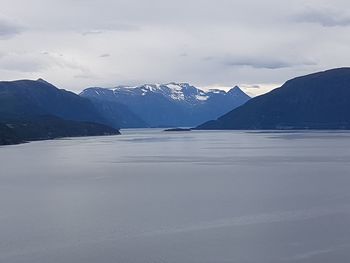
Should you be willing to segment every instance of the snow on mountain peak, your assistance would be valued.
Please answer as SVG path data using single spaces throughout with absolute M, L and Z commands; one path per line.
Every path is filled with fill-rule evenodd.
M 171 83 L 163 85 L 168 88 L 170 93 L 170 97 L 175 100 L 185 100 L 185 96 L 183 92 L 182 87 L 176 83 Z
M 175 101 L 188 103 L 192 104 L 203 103 L 209 99 L 214 96 L 224 96 L 228 95 L 237 97 L 238 96 L 248 96 L 237 86 L 233 87 L 232 89 L 227 92 L 223 90 L 219 89 L 209 89 L 208 91 L 204 91 L 191 85 L 187 83 L 182 83 L 170 82 L 165 84 L 146 84 L 138 86 L 118 86 L 114 88 L 110 89 L 115 95 L 121 94 L 137 96 L 137 95 L 146 96 L 157 95 L 155 94 L 161 95 Z

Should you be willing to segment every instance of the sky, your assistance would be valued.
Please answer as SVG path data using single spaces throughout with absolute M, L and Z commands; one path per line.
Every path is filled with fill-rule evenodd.
M 228 88 L 238 85 L 251 95 L 258 95 L 279 86 L 290 78 L 314 72 L 337 67 L 349 66 L 350 56 L 350 0 L 288 0 L 209 0 L 57 0 L 1 0 L 0 19 L 0 79 L 5 80 L 42 78 L 59 87 L 77 92 L 91 86 L 110 87 L 121 85 L 138 85 L 146 83 L 186 82 L 201 88 Z

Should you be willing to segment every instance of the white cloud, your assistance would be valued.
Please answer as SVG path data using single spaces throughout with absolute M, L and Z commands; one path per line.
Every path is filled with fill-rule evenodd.
M 19 34 L 23 31 L 24 31 L 24 28 L 17 23 L 6 18 L 2 17 L 0 17 L 0 39 L 7 39 Z
M 328 0 L 296 0 L 288 2 L 277 0 L 219 0 L 215 1 L 197 0 L 151 0 L 147 1 L 141 0 L 33 0 L 29 1 L 17 0 L 3 0 L 0 11 L 8 18 L 6 23 L 0 21 L 0 37 L 8 39 L 1 42 L 0 72 L 3 79 L 34 78 L 42 77 L 64 88 L 78 91 L 88 86 L 115 86 L 121 84 L 130 85 L 157 82 L 164 83 L 174 81 L 188 82 L 203 87 L 216 85 L 229 87 L 240 84 L 267 86 L 271 83 L 282 83 L 292 77 L 334 67 L 347 66 L 350 59 L 350 38 L 349 15 L 346 10 L 350 10 L 350 2 L 343 0 L 333 0 L 331 9 L 327 9 Z M 21 21 L 22 28 L 12 21 Z
M 86 30 L 82 32 L 82 35 L 86 36 L 91 35 L 96 35 L 101 34 L 105 32 L 112 31 L 127 31 L 125 32 L 132 31 L 137 31 L 141 28 L 133 25 L 121 24 L 105 24 L 103 25 L 102 25 L 97 28 Z
M 344 26 L 350 26 L 350 11 L 346 10 L 335 9 L 334 7 L 319 7 L 315 8 L 313 7 L 309 7 L 297 15 L 293 16 L 294 20 L 298 22 L 319 24 L 325 27 Z
M 305 61 L 299 60 L 299 61 L 294 58 L 287 58 L 283 57 L 279 58 L 272 55 L 268 56 L 268 57 L 260 55 L 255 57 L 250 56 L 244 57 L 240 56 L 236 57 L 231 57 L 224 59 L 223 64 L 230 66 L 240 67 L 238 66 L 246 66 L 259 69 L 276 69 L 289 68 L 297 66 L 312 65 L 317 65 L 316 61 L 306 60 Z
M 19 53 L 12 52 L 3 54 L 0 54 L 0 68 L 3 70 L 19 72 L 23 72 L 27 73 L 30 72 L 34 73 L 43 72 L 50 69 L 59 70 L 60 68 L 76 70 L 83 72 L 87 70 L 84 66 L 63 56 L 62 54 L 51 53 L 46 51 L 38 53 L 19 52 Z

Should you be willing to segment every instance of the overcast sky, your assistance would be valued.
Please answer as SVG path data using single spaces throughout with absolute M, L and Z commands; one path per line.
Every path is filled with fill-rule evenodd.
M 251 93 L 259 94 L 267 89 L 278 86 L 288 79 L 300 75 L 335 67 L 350 66 L 350 0 L 295 0 L 291 1 L 279 0 L 178 0 L 174 1 L 160 0 L 1 0 L 0 17 L 0 80 L 10 80 L 24 78 L 35 79 L 41 77 L 61 88 L 72 90 L 77 92 L 89 86 L 102 86 L 131 85 L 147 83 L 187 82 L 200 87 L 229 87 L 239 84 Z

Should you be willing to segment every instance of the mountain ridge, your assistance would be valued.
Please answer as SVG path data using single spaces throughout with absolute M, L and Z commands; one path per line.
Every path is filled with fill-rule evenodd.
M 27 141 L 43 139 L 51 139 L 60 137 L 85 136 L 106 135 L 119 134 L 118 129 L 109 127 L 106 121 L 98 112 L 90 101 L 66 90 L 56 88 L 55 86 L 41 79 L 37 80 L 0 81 L 0 122 L 1 126 L 0 133 L 0 144 L 12 144 Z
M 244 105 L 233 110 L 215 120 L 206 122 L 198 126 L 197 129 L 248 129 L 246 130 L 256 129 L 350 129 L 350 105 L 348 102 L 350 99 L 350 67 L 343 67 L 314 73 L 294 78 L 286 82 L 281 87 L 263 95 L 253 98 Z
M 180 83 L 170 82 L 166 84 L 147 84 L 136 86 L 117 86 L 113 88 L 108 88 L 94 87 L 88 88 L 81 92 L 80 96 L 84 97 L 96 102 L 97 101 L 104 102 L 108 101 L 123 104 L 132 112 L 143 120 L 150 127 L 193 126 L 213 117 L 217 117 L 226 112 L 243 104 L 251 98 L 246 94 L 237 86 L 227 92 L 223 90 L 213 89 L 205 91 L 187 83 Z

